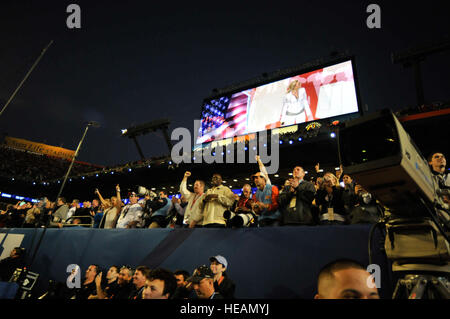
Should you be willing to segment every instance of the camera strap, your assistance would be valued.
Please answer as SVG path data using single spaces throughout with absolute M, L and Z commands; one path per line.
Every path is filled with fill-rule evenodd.
M 124 219 L 127 214 L 130 208 L 130 206 L 126 206 L 128 207 L 125 207 L 123 213 L 122 212 L 122 216 Z

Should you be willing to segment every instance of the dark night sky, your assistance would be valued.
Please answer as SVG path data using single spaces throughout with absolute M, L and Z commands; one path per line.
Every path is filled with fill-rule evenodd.
M 1 131 L 13 136 L 75 150 L 87 121 L 94 120 L 102 123 L 102 128 L 90 129 L 78 159 L 102 165 L 112 165 L 137 160 L 139 156 L 133 142 L 120 136 L 120 129 L 166 117 L 172 120 L 171 129 L 182 127 L 193 128 L 193 120 L 199 117 L 202 101 L 215 88 L 220 88 L 256 77 L 263 73 L 298 65 L 328 56 L 333 50 L 348 51 L 356 56 L 361 100 L 372 111 L 387 107 L 396 109 L 414 105 L 416 100 L 412 70 L 391 63 L 390 53 L 448 37 L 450 22 L 443 1 L 418 2 L 386 1 L 373 1 L 381 6 L 381 29 L 369 29 L 366 25 L 368 1 L 230 2 L 212 2 L 124 1 L 112 4 L 108 1 L 21 1 L 1 1 L 0 8 L 0 105 L 4 104 L 48 42 L 55 41 L 0 120 Z M 422 64 L 425 97 L 428 102 L 449 100 L 450 53 L 432 55 Z M 149 135 L 138 138 L 147 157 L 162 155 L 168 151 L 162 136 Z M 81 29 L 67 29 L 66 24 L 66 6 L 74 2 L 81 6 Z

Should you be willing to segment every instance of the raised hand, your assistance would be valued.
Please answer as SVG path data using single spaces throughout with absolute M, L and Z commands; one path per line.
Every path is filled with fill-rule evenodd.
M 96 285 L 100 286 L 102 278 L 102 272 L 101 272 L 96 276 L 95 281 Z

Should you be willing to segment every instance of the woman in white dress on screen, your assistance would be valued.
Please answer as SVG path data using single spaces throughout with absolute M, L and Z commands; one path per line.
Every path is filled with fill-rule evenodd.
M 283 105 L 280 117 L 281 126 L 285 126 L 292 125 L 300 123 L 304 123 L 306 120 L 306 113 L 308 116 L 308 120 L 313 118 L 309 105 L 307 98 L 306 92 L 298 80 L 293 80 L 289 85 L 287 89 L 287 93 L 283 100 Z

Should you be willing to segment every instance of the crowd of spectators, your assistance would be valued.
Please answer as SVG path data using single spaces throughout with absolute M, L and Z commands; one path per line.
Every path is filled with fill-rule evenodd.
M 235 292 L 236 286 L 233 280 L 227 275 L 228 263 L 225 257 L 218 255 L 209 258 L 209 266 L 204 264 L 197 267 L 191 274 L 185 270 L 178 270 L 172 271 L 161 268 L 151 269 L 147 266 L 141 265 L 134 268 L 127 265 L 121 266 L 113 265 L 105 269 L 107 275 L 103 274 L 103 270 L 96 264 L 89 265 L 85 271 L 83 280 L 78 288 L 70 288 L 64 283 L 50 282 L 48 290 L 38 299 L 77 299 L 81 300 L 92 299 L 128 300 L 147 299 L 235 299 Z M 75 281 L 76 272 L 81 272 L 80 268 L 75 268 L 70 279 Z M 78 273 L 80 279 L 82 274 Z
M 187 227 L 191 228 L 262 227 L 305 225 L 339 225 L 365 223 L 376 223 L 385 213 L 385 208 L 341 167 L 336 174 L 321 171 L 319 163 L 315 168 L 316 174 L 312 181 L 305 180 L 305 170 L 300 166 L 293 167 L 291 177 L 280 187 L 273 185 L 263 164 L 257 155 L 258 168 L 251 176 L 251 184 L 242 185 L 242 192 L 239 196 L 225 186 L 219 173 L 212 173 L 210 188 L 206 189 L 205 181 L 195 180 L 192 191 L 187 189 L 187 182 L 193 175 L 188 171 L 182 176 L 179 191 L 181 196 L 170 198 L 164 189 L 156 193 L 147 190 L 141 199 L 136 192 L 127 193 L 128 203 L 124 204 L 119 184 L 115 187 L 116 195 L 110 198 L 104 198 L 99 189 L 95 190 L 96 198 L 82 202 L 75 198 L 69 203 L 61 196 L 55 204 L 45 198 L 34 204 L 21 201 L 10 205 L 0 212 L 0 227 L 54 227 L 133 228 Z M 50 285 L 49 290 L 40 298 L 100 299 L 233 299 L 236 285 L 226 274 L 229 262 L 221 255 L 211 257 L 209 267 L 204 265 L 197 267 L 191 274 L 185 270 L 150 269 L 144 265 L 134 268 L 127 266 L 110 266 L 104 276 L 98 265 L 90 265 L 86 271 L 83 283 L 79 289 L 68 290 L 64 283 Z M 352 261 L 345 260 L 332 263 L 323 268 L 319 274 L 316 298 L 379 298 L 377 290 L 366 285 L 360 289 L 340 290 L 339 282 L 351 280 L 366 283 L 368 273 L 363 267 Z M 446 169 L 446 157 L 437 151 L 429 156 L 428 162 L 440 189 L 450 189 L 450 179 Z M 444 203 L 449 204 L 449 198 L 444 196 Z M 256 186 L 256 191 L 252 192 L 252 186 Z
M 70 161 L 62 158 L 54 157 L 27 151 L 13 149 L 4 145 L 0 145 L 0 176 L 6 178 L 37 183 L 61 178 L 65 175 L 70 164 Z M 100 168 L 93 166 L 75 162 L 70 173 L 77 175 L 97 170 Z
M 141 197 L 135 192 L 128 192 L 127 201 L 123 201 L 119 185 L 115 186 L 116 195 L 105 199 L 99 189 L 95 190 L 96 198 L 81 201 L 77 198 L 68 203 L 62 196 L 54 203 L 45 198 L 36 203 L 20 201 L 14 205 L 10 204 L 0 210 L 0 227 L 70 227 L 117 228 L 185 228 L 266 227 L 302 225 L 338 225 L 368 223 L 376 223 L 387 211 L 375 198 L 340 167 L 336 174 L 321 171 L 319 163 L 315 166 L 316 174 L 312 181 L 305 180 L 305 170 L 299 165 L 292 169 L 291 177 L 280 187 L 273 185 L 261 160 L 256 156 L 259 168 L 251 177 L 252 185 L 248 184 L 242 185 L 242 192 L 239 196 L 225 186 L 219 173 L 213 173 L 210 183 L 211 187 L 207 189 L 205 181 L 198 179 L 194 182 L 192 191 L 187 188 L 188 179 L 192 176 L 187 170 L 181 180 L 178 196 L 169 197 L 165 190 L 160 190 L 157 194 L 147 190 Z M 441 188 L 448 188 L 450 183 L 446 169 L 445 155 L 435 152 L 429 159 L 429 164 Z M 443 196 L 444 203 L 448 204 L 448 197 Z M 444 219 L 449 219 L 443 210 Z
M 207 190 L 205 181 L 195 180 L 192 191 L 187 188 L 188 179 L 192 177 L 190 172 L 185 172 L 180 184 L 179 195 L 170 198 L 165 190 L 160 190 L 157 194 L 147 190 L 141 199 L 136 192 L 127 193 L 127 205 L 122 198 L 119 184 L 116 188 L 116 194 L 110 198 L 104 198 L 99 189 L 95 190 L 96 197 L 85 201 L 74 199 L 69 203 L 64 197 L 59 197 L 55 203 L 43 197 L 38 203 L 19 201 L 15 205 L 10 204 L 0 210 L 0 226 L 9 228 L 26 227 L 62 227 L 125 228 L 173 228 L 186 227 L 193 228 L 206 227 L 263 227 L 291 225 L 316 225 L 374 223 L 378 221 L 383 213 L 383 207 L 365 190 L 341 169 L 336 176 L 329 172 L 321 173 L 319 164 L 316 165 L 316 176 L 313 182 L 304 180 L 305 172 L 301 166 L 293 167 L 292 176 L 280 188 L 272 183 L 262 162 L 257 156 L 259 170 L 251 176 L 252 185 L 248 184 L 242 185 L 242 192 L 239 196 L 225 186 L 219 173 L 212 174 L 211 187 Z M 257 190 L 252 193 L 252 186 Z
M 120 267 L 113 265 L 105 269 L 107 275 L 103 275 L 103 271 L 97 264 L 92 264 L 85 270 L 84 277 L 78 288 L 69 286 L 65 283 L 50 282 L 48 290 L 37 298 L 42 299 L 73 299 L 80 300 L 99 299 L 120 300 L 167 299 L 177 300 L 236 299 L 236 283 L 227 275 L 228 261 L 224 256 L 218 255 L 209 258 L 209 266 L 204 264 L 195 268 L 191 276 L 188 271 L 180 269 L 173 271 L 162 268 L 151 269 L 147 266 L 141 265 L 135 268 L 125 265 Z M 362 265 L 355 261 L 347 259 L 340 259 L 330 262 L 322 267 L 317 278 L 316 294 L 310 298 L 319 299 L 380 299 L 379 293 L 373 278 Z M 68 280 L 74 280 L 77 271 L 81 280 L 81 272 L 80 268 L 75 268 Z M 367 284 L 372 281 L 372 285 Z

